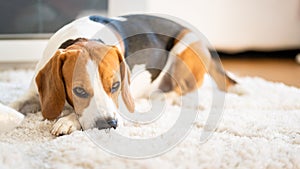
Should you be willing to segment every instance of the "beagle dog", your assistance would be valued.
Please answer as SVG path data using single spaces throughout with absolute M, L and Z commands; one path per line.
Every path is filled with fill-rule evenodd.
M 236 82 L 228 77 L 220 67 L 196 34 L 185 26 L 171 20 L 160 17 L 148 15 L 129 15 L 115 18 L 109 18 L 98 16 L 89 16 L 78 19 L 63 27 L 51 37 L 41 59 L 37 64 L 33 81 L 26 94 L 10 105 L 23 114 L 40 111 L 45 119 L 56 120 L 51 130 L 52 134 L 57 136 L 70 133 L 76 130 L 95 128 L 103 129 L 108 128 L 116 128 L 118 124 L 118 97 L 120 93 L 129 112 L 134 112 L 135 106 L 130 90 L 130 72 L 135 65 L 145 64 L 145 70 L 151 74 L 151 80 L 159 90 L 165 93 L 174 93 L 179 96 L 193 91 L 200 87 L 203 81 L 204 75 L 207 71 L 212 76 L 220 89 L 225 91 Z

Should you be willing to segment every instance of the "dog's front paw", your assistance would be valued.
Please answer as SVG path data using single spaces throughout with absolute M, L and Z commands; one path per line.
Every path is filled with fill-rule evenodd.
M 53 126 L 51 130 L 51 134 L 55 135 L 56 136 L 64 135 L 72 133 L 73 131 L 80 130 L 81 128 L 81 126 L 75 114 L 73 112 L 72 114 L 68 115 L 57 120 Z

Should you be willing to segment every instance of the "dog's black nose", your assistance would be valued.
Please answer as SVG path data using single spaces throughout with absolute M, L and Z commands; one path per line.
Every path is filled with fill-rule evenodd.
M 110 118 L 108 119 L 98 119 L 96 122 L 96 127 L 101 130 L 104 129 L 112 128 L 116 129 L 118 124 L 116 123 L 119 121 Z
M 118 125 L 118 121 L 116 120 L 112 120 L 108 121 L 108 123 L 112 128 L 116 129 Z

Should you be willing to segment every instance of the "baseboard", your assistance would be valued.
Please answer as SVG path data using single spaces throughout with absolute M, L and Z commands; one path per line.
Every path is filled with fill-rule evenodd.
M 20 40 L 0 40 L 0 63 L 4 63 L 4 62 L 8 63 L 19 62 L 19 63 L 24 62 L 35 62 L 39 60 L 42 56 L 43 51 L 47 45 L 48 39 L 38 39 L 34 40 L 30 39 L 24 39 Z
M 298 54 L 300 54 L 300 48 L 296 49 L 291 49 L 281 50 L 263 51 L 247 51 L 235 53 L 227 53 L 222 51 L 218 51 L 218 55 L 222 58 L 241 58 L 239 59 L 246 58 L 273 58 L 294 59 L 295 59 Z

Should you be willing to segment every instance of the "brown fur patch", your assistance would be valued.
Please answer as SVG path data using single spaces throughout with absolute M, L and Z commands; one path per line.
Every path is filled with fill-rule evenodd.
M 40 98 L 42 114 L 45 118 L 50 119 L 54 119 L 59 116 L 64 106 L 66 97 L 64 84 L 62 80 L 62 77 L 61 68 L 63 64 L 64 55 L 62 55 L 61 51 L 57 51 L 52 58 L 45 66 L 37 75 L 35 80 L 38 88 Z
M 108 50 L 106 54 L 104 55 L 102 60 L 99 63 L 98 70 L 100 75 L 104 90 L 105 91 L 107 95 L 111 97 L 111 88 L 113 84 L 115 78 L 114 77 L 120 73 L 120 65 L 118 56 L 114 50 L 115 49 L 110 49 L 112 50 Z
M 195 42 L 186 48 L 183 52 L 178 55 L 174 64 L 174 77 L 177 82 L 177 84 L 174 90 L 179 94 L 185 94 L 194 90 L 201 86 L 203 82 L 204 74 L 207 72 L 204 63 L 201 58 L 207 56 L 201 56 L 201 52 L 199 48 L 200 44 L 200 42 Z

